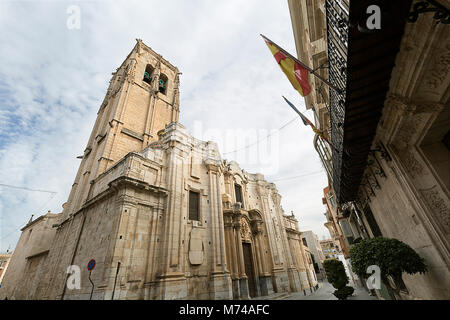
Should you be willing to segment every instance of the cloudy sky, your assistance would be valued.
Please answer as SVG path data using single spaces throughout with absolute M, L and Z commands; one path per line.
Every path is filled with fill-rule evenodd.
M 321 197 L 328 180 L 312 144 L 313 132 L 300 121 L 280 97 L 284 94 L 303 111 L 305 107 L 304 101 L 294 90 L 277 65 L 259 34 L 264 34 L 292 53 L 296 52 L 287 1 L 259 1 L 255 0 L 237 1 L 107 1 L 96 1 L 0 1 L 0 149 L 0 184 L 54 192 L 50 193 L 0 186 L 0 250 L 13 249 L 20 235 L 20 228 L 26 224 L 32 213 L 36 217 L 49 211 L 60 212 L 62 204 L 66 201 L 80 162 L 76 157 L 83 153 L 99 107 L 105 94 L 111 74 L 120 65 L 139 38 L 181 70 L 180 120 L 196 138 L 217 141 L 223 158 L 238 161 L 246 171 L 263 173 L 267 180 L 275 182 L 282 197 L 282 205 L 286 213 L 293 211 L 299 221 L 301 230 L 312 230 L 321 237 L 328 236 Z M 79 29 L 72 19 L 79 8 L 80 15 Z M 313 119 L 312 111 L 305 111 L 308 118 Z

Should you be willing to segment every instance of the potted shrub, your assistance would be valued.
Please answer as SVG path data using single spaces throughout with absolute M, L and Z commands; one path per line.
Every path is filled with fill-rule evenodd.
M 378 237 L 369 239 L 365 239 L 354 245 L 350 251 L 350 258 L 353 271 L 362 278 L 366 279 L 371 275 L 367 273 L 367 268 L 372 265 L 377 265 L 380 269 L 381 275 L 381 279 L 395 299 L 401 297 L 399 293 L 403 282 L 401 277 L 403 272 L 410 274 L 421 273 L 428 271 L 423 259 L 408 245 L 399 240 L 390 238 Z M 395 286 L 392 286 L 389 277 L 393 280 Z
M 336 289 L 333 294 L 335 296 L 340 300 L 346 300 L 348 296 L 352 295 L 354 291 L 354 288 L 350 286 L 347 286 L 348 280 L 343 263 L 339 260 L 333 259 L 329 259 L 324 261 L 324 266 L 326 274 L 328 280 L 333 286 Z

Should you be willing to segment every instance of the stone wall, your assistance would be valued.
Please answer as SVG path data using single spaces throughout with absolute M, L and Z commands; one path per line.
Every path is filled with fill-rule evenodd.
M 8 266 L 8 271 L 4 276 L 0 290 L 0 299 L 8 298 L 9 299 L 31 299 L 35 296 L 40 294 L 41 288 L 38 288 L 39 278 L 36 277 L 45 264 L 45 259 L 53 244 L 53 241 L 56 230 L 53 225 L 58 223 L 60 215 L 49 213 L 32 221 L 31 219 L 25 227 L 21 229 L 22 233 Z
M 361 209 L 368 203 L 383 236 L 396 238 L 408 244 L 425 260 L 429 270 L 425 275 L 402 275 L 408 291 L 401 293 L 405 299 L 450 299 L 449 245 L 450 219 L 450 178 L 449 174 L 450 152 L 442 140 L 450 127 L 449 86 L 450 29 L 445 25 L 436 23 L 431 14 L 422 14 L 416 23 L 407 23 L 399 54 L 396 59 L 397 63 L 393 71 L 389 91 L 372 149 L 377 150 L 374 155 L 379 164 L 375 160 L 367 170 L 373 170 L 373 191 L 360 189 L 360 203 Z
M 9 279 L 17 288 L 11 299 L 90 299 L 92 287 L 89 277 L 94 284 L 92 299 L 113 299 L 128 299 L 245 299 L 277 292 L 298 291 L 311 286 L 304 278 L 310 278 L 310 268 L 305 266 L 301 243 L 296 220 L 291 219 L 288 227 L 280 205 L 280 197 L 274 185 L 265 181 L 262 175 L 245 173 L 235 162 L 222 161 L 215 143 L 199 141 L 189 136 L 185 128 L 177 123 L 170 123 L 160 137 L 159 143 L 138 153 L 132 152 L 93 180 L 87 200 L 82 207 L 44 235 L 48 245 L 47 251 L 27 259 L 24 271 L 17 270 L 17 276 Z M 200 220 L 189 220 L 189 190 L 200 192 Z M 65 285 L 68 279 L 67 268 L 72 265 L 80 266 L 81 275 L 81 289 L 68 289 Z M 19 257 L 22 245 L 28 251 L 36 251 L 24 241 L 26 229 L 18 245 L 18 260 L 26 258 Z M 237 204 L 234 184 L 239 184 L 242 189 L 243 203 Z M 95 269 L 89 274 L 87 264 L 93 258 L 96 262 Z M 244 257 L 243 244 L 249 244 L 251 256 Z M 25 279 L 24 285 L 16 283 L 18 277 Z

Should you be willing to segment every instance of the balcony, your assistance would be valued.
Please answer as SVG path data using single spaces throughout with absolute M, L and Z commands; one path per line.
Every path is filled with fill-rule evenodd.
M 366 9 L 375 2 L 366 0 L 351 1 L 345 0 L 326 0 L 327 38 L 329 66 L 329 82 L 342 91 L 329 90 L 330 112 L 331 140 L 336 149 L 332 154 L 332 183 L 338 199 L 339 204 L 355 200 L 363 174 L 367 164 L 367 159 L 376 131 L 386 95 L 389 89 L 389 81 L 402 36 L 411 1 L 407 0 L 390 1 L 386 0 L 380 0 L 375 3 L 381 8 L 382 15 L 381 30 L 369 30 L 365 27 L 367 18 Z

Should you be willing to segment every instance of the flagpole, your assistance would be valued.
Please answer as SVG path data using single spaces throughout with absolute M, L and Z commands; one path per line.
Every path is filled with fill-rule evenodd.
M 303 116 L 302 115 L 298 109 L 292 104 L 292 105 L 288 103 L 288 104 L 299 116 Z M 286 102 L 288 102 L 286 98 L 283 96 L 282 96 Z
M 316 134 L 318 134 L 320 138 L 329 144 L 335 151 L 339 152 L 337 148 L 323 135 L 323 132 L 315 127 L 310 120 L 299 111 L 286 97 L 282 96 L 283 98 L 294 111 L 300 116 L 302 120 L 305 124 L 306 126 L 305 120 L 303 120 L 303 118 L 307 120 L 306 121 Z M 319 135 L 317 131 L 321 132 Z
M 262 38 L 272 43 L 281 51 L 289 57 L 298 63 L 306 69 L 312 74 L 329 86 L 331 88 L 339 93 L 342 93 L 342 90 L 333 85 L 327 80 L 318 74 L 316 74 L 314 70 L 313 70 L 309 67 L 303 63 L 286 51 L 279 46 L 274 42 L 268 38 L 261 34 L 260 34 Z

